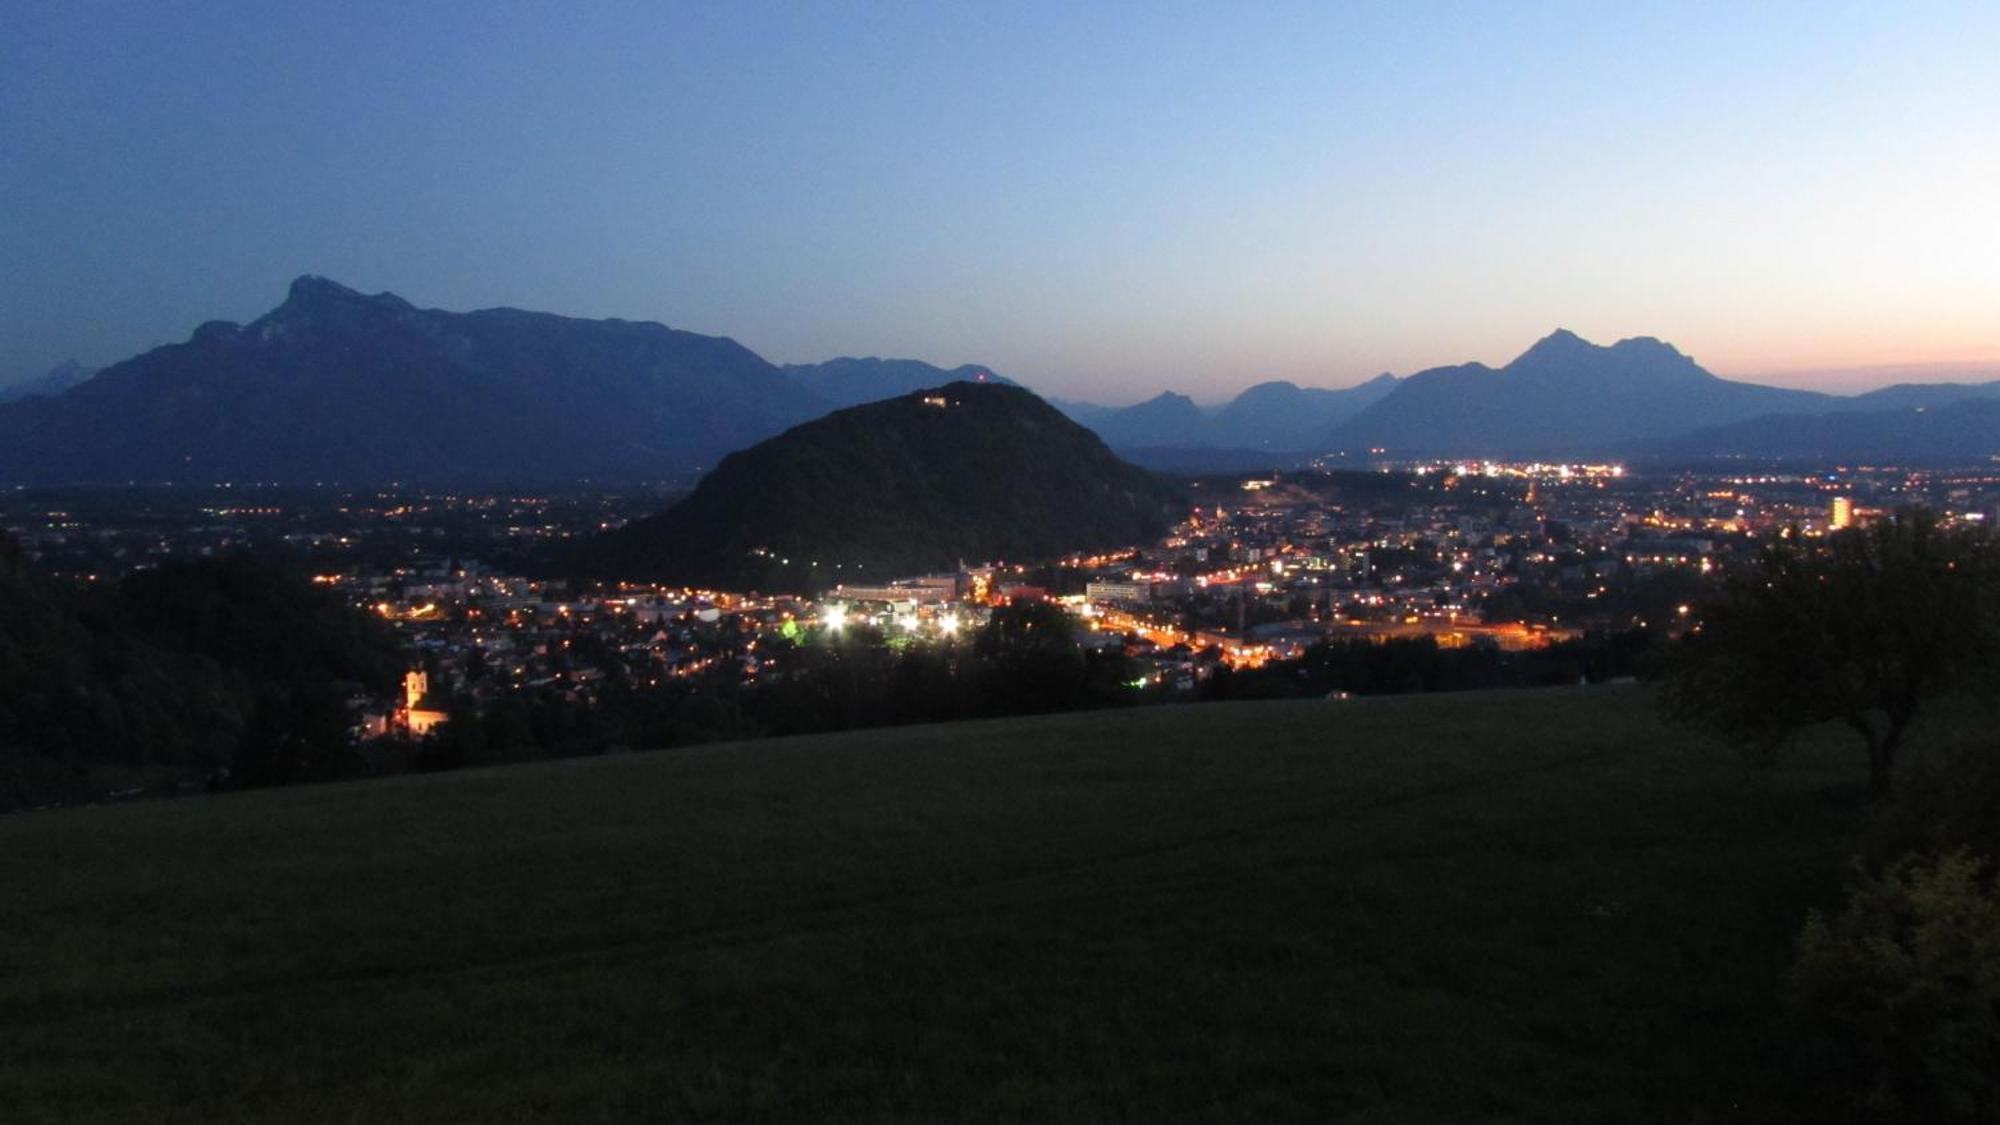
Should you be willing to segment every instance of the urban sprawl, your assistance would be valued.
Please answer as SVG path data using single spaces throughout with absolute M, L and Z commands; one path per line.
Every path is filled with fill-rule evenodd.
M 619 525 L 668 503 L 669 493 L 581 491 L 481 494 L 419 488 L 354 491 L 253 486 L 0 491 L 0 519 L 32 559 L 86 582 L 165 560 L 249 549 L 286 551 L 313 568 L 317 581 L 392 623 L 407 643 L 411 670 L 397 696 L 353 700 L 355 738 L 423 735 L 460 709 L 511 696 L 555 695 L 587 706 L 607 682 L 644 687 L 704 676 L 749 685 L 784 678 L 786 653 L 860 629 L 875 629 L 893 645 L 953 645 L 977 633 L 995 607 L 1045 601 L 1070 612 L 1083 647 L 1121 652 L 1139 672 L 1132 689 L 1186 694 L 1221 668 L 1246 669 L 1299 658 L 1317 644 L 1426 639 L 1442 648 L 1539 649 L 1593 633 L 1676 632 L 1704 585 L 1775 535 L 1823 535 L 1912 504 L 1937 510 L 1948 523 L 2000 521 L 2000 470 L 1845 468 L 1814 472 L 1636 473 L 1615 465 L 1435 462 L 1364 472 L 1308 471 L 1200 478 L 1189 483 L 1193 512 L 1162 541 L 1056 560 L 970 560 L 950 571 L 805 593 L 768 593 L 629 584 L 579 586 L 510 572 L 538 548 Z

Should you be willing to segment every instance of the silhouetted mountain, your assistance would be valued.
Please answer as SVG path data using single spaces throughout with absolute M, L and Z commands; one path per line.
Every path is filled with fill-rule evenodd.
M 1327 449 L 1385 448 L 1393 454 L 1492 455 L 1596 453 L 1629 443 L 1781 412 L 1808 412 L 1826 409 L 1833 396 L 1723 380 L 1707 372 L 1671 346 L 1652 338 L 1627 339 L 1609 347 L 1595 345 L 1560 329 L 1499 370 L 1476 364 L 1426 370 L 1401 381 L 1390 394 L 1324 435 Z
M 959 381 L 1017 386 L 1013 382 L 980 365 L 964 365 L 948 371 L 917 360 L 843 357 L 821 363 L 784 365 L 782 371 L 834 407 L 852 406 L 898 396 Z
M 30 398 L 55 396 L 91 378 L 95 373 L 95 369 L 87 368 L 73 359 L 58 364 L 42 375 L 0 387 L 0 404 L 15 402 Z
M 1286 381 L 1268 382 L 1248 388 L 1214 414 L 1210 428 L 1211 444 L 1218 448 L 1259 448 L 1277 451 L 1311 451 L 1331 427 L 1346 421 L 1394 391 L 1399 381 L 1386 373 L 1361 384 L 1343 389 L 1303 388 Z
M 1107 413 L 1088 425 L 1113 448 L 1145 447 L 1193 447 L 1209 445 L 1209 417 L 1187 396 L 1171 392 L 1164 392 L 1149 400 Z
M 1710 428 L 1633 445 L 1632 453 L 1662 457 L 1748 457 L 1825 461 L 1856 460 L 1887 464 L 1910 463 L 1981 462 L 2000 454 L 2000 398 L 1969 398 L 1941 405 L 1878 411 L 1839 410 L 1825 413 L 1770 415 L 1723 427 Z
M 1942 406 L 1970 399 L 2000 399 L 2000 380 L 1975 384 L 1949 383 L 1921 384 L 1897 384 L 1851 397 L 1835 399 L 1839 409 L 1878 411 Z
M 1308 453 L 1316 451 L 1327 430 L 1387 395 L 1398 383 L 1392 375 L 1384 374 L 1362 384 L 1342 389 L 1306 388 L 1284 380 L 1254 385 L 1220 408 L 1202 408 L 1184 395 L 1167 392 L 1134 406 L 1116 407 L 1052 399 L 1048 401 L 1074 420 L 1097 432 L 1114 449 L 1131 455 L 1143 451 L 1177 461 L 1188 454 L 1205 461 L 1204 451 L 1229 453 L 1232 464 L 1243 453 Z
M 667 511 L 583 543 L 567 561 L 567 569 L 597 577 L 660 580 L 742 589 L 808 589 L 953 568 L 963 561 L 1048 558 L 1073 551 L 1145 542 L 1163 533 L 1186 505 L 1173 489 L 1151 474 L 1117 459 L 1096 436 L 1020 388 L 964 383 L 842 410 L 723 459 L 689 496 Z
M 555 480 L 590 476 L 668 476 L 711 464 L 721 455 L 823 411 L 825 403 L 735 341 L 674 330 L 655 323 L 582 320 L 502 308 L 466 313 L 420 310 L 391 293 L 366 296 L 321 278 L 301 277 L 281 306 L 245 327 L 221 321 L 204 324 L 183 344 L 165 346 L 120 363 L 56 397 L 0 406 L 0 479 L 39 482 L 150 480 L 215 481 Z
M 1044 396 L 1044 401 L 1072 420 L 1093 429 L 1097 423 L 1127 408 L 1106 406 L 1087 402 Z

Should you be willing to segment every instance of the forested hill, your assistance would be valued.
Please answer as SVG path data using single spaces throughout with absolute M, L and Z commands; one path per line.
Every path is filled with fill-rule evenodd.
M 1166 482 L 1115 457 L 1099 438 L 1024 389 L 960 382 L 834 413 L 728 457 L 678 506 L 585 543 L 564 562 L 575 573 L 608 578 L 661 580 L 735 588 L 804 590 L 950 568 L 964 561 L 1040 558 L 1155 539 L 1185 511 L 1185 500 Z

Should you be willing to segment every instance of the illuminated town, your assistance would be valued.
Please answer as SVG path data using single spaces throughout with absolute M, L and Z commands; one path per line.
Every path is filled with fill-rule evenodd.
M 868 629 L 892 647 L 969 644 L 996 607 L 1047 602 L 1071 614 L 1083 649 L 1125 657 L 1133 691 L 1186 698 L 1216 674 L 1297 661 L 1316 646 L 1418 640 L 1441 648 L 1531 652 L 1594 635 L 1675 633 L 1703 585 L 1772 535 L 1820 535 L 1918 502 L 1965 523 L 2000 519 L 2000 470 L 1939 472 L 1862 467 L 1811 473 L 1637 473 L 1613 464 L 1406 463 L 1368 472 L 1318 470 L 1199 478 L 1186 482 L 1193 513 L 1163 541 L 1057 560 L 987 560 L 955 572 L 826 589 L 813 596 L 642 585 L 580 586 L 521 577 L 515 568 L 537 548 L 615 526 L 669 503 L 671 493 L 466 494 L 415 489 L 356 493 L 247 486 L 178 490 L 16 490 L 0 494 L 0 518 L 30 557 L 72 577 L 96 581 L 164 559 L 248 549 L 288 551 L 344 597 L 391 622 L 405 641 L 413 673 L 397 698 L 355 701 L 355 736 L 424 735 L 459 710 L 510 697 L 555 697 L 587 706 L 608 683 L 643 689 L 702 679 L 751 686 L 785 679 L 787 653 Z

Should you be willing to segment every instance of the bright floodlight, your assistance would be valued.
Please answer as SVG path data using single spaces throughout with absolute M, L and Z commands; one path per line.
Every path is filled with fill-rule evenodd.
M 944 614 L 938 620 L 939 628 L 944 635 L 956 635 L 959 628 L 959 621 L 956 614 Z
M 827 628 L 837 631 L 843 628 L 846 622 L 846 612 L 845 607 L 838 604 L 831 604 L 824 610 L 823 619 Z

